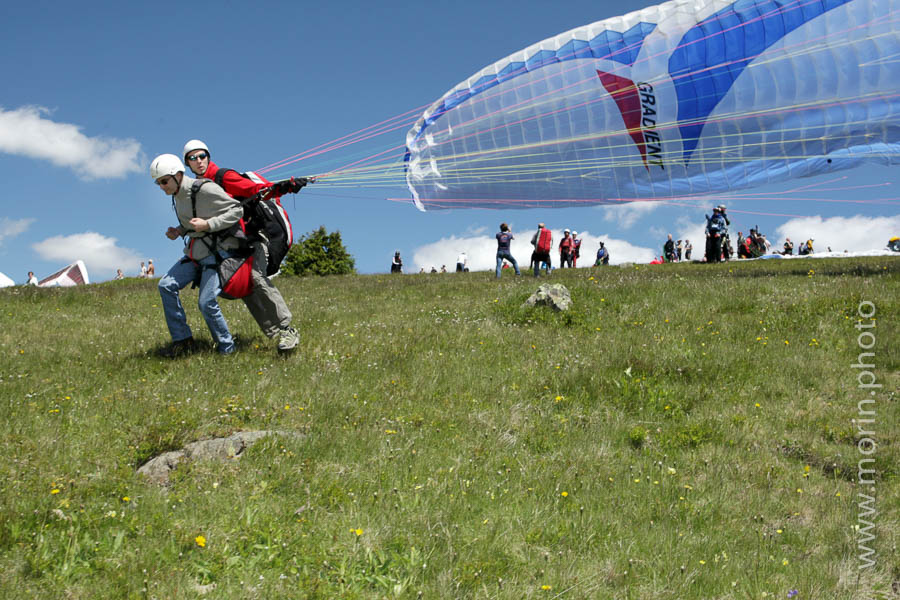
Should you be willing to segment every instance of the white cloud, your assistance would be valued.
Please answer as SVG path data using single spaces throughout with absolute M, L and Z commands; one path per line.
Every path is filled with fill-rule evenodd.
M 101 137 L 88 137 L 82 133 L 77 125 L 55 122 L 44 117 L 51 112 L 44 107 L 27 106 L 8 111 L 0 107 L 0 152 L 25 156 L 30 158 L 49 161 L 55 165 L 72 169 L 82 179 L 109 178 L 121 178 L 130 173 L 142 171 L 144 161 L 139 142 L 133 139 L 121 139 Z
M 829 246 L 835 252 L 847 251 L 854 252 L 883 249 L 890 238 L 900 233 L 900 215 L 885 217 L 867 217 L 858 215 L 851 217 L 833 217 L 824 219 L 820 216 L 791 219 L 776 229 L 779 248 L 785 237 L 790 237 L 797 248 L 800 242 L 812 238 L 814 242 L 813 247 L 815 252 L 825 252 Z
M 673 239 L 678 240 L 678 239 L 690 241 L 693 248 L 691 258 L 691 260 L 703 260 L 705 253 L 706 237 L 705 233 L 706 223 L 705 219 L 698 223 L 693 222 L 687 217 L 683 216 L 676 219 L 675 235 L 673 233 Z M 732 246 L 736 245 L 736 233 L 731 232 L 732 238 Z M 662 254 L 662 244 L 661 242 L 659 254 Z
M 0 245 L 3 245 L 7 239 L 13 238 L 26 231 L 35 220 L 32 218 L 28 218 L 16 220 L 10 219 L 6 217 L 2 217 L 0 220 Z
M 658 208 L 663 203 L 654 201 L 633 201 L 611 206 L 606 206 L 602 207 L 604 213 L 604 219 L 609 222 L 615 223 L 620 229 L 627 229 L 633 226 L 637 221 L 646 216 Z
M 439 270 L 443 264 L 449 271 L 455 271 L 457 256 L 464 250 L 467 254 L 470 271 L 493 271 L 496 266 L 496 254 L 497 244 L 494 234 L 481 236 L 451 236 L 415 249 L 413 255 L 413 269 L 406 272 L 419 272 L 423 267 L 427 273 L 434 267 Z M 579 267 L 593 265 L 601 239 L 610 253 L 610 264 L 616 264 L 626 262 L 647 263 L 655 257 L 652 249 L 632 245 L 628 241 L 614 239 L 605 234 L 596 236 L 587 231 L 578 233 L 582 240 L 581 257 L 578 263 Z M 535 230 L 516 234 L 511 245 L 511 252 L 518 262 L 521 270 L 527 270 L 533 248 L 530 242 Z M 562 230 L 553 230 L 554 249 L 551 255 L 555 267 L 559 267 L 559 255 L 556 247 L 563 236 Z
M 118 247 L 116 238 L 110 238 L 94 232 L 87 232 L 65 236 L 55 236 L 31 245 L 35 252 L 43 259 L 49 261 L 56 261 L 67 264 L 80 260 L 84 261 L 92 280 L 100 278 L 96 275 L 114 274 L 117 268 L 121 268 L 127 273 L 132 266 L 136 267 L 140 261 L 145 259 L 132 249 Z

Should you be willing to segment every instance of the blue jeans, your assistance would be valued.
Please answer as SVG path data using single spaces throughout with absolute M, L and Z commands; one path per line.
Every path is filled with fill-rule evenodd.
M 547 274 L 551 274 L 552 266 L 549 253 L 540 253 L 534 252 L 533 257 L 534 277 L 539 277 L 541 267 L 546 268 Z
M 508 261 L 513 265 L 516 275 L 521 275 L 516 259 L 512 256 L 510 252 L 505 250 L 498 250 L 496 257 L 496 277 L 499 278 L 501 277 L 502 264 L 504 259 Z
M 229 354 L 235 350 L 234 342 L 218 303 L 217 298 L 221 290 L 218 274 L 215 268 L 216 259 L 213 255 L 201 260 L 199 265 L 191 261 L 180 261 L 171 267 L 167 274 L 161 278 L 158 285 L 167 324 L 173 341 L 180 341 L 193 336 L 179 295 L 180 290 L 193 282 L 200 270 L 199 299 L 198 305 L 220 353 Z M 223 258 L 229 254 L 222 252 Z

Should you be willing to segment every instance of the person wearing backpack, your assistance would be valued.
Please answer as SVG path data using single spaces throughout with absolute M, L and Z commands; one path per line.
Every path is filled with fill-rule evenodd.
M 609 252 L 605 247 L 604 241 L 599 242 L 599 248 L 596 257 L 595 266 L 601 266 L 608 265 L 610 257 Z
M 299 336 L 295 328 L 291 327 L 292 314 L 278 289 L 272 283 L 267 275 L 276 272 L 279 265 L 269 265 L 270 254 L 264 232 L 260 232 L 260 239 L 251 242 L 253 261 L 252 281 L 253 291 L 242 299 L 264 334 L 270 338 L 278 337 L 277 347 L 279 352 L 293 351 L 299 343 Z M 212 162 L 210 152 L 206 144 L 199 140 L 190 140 L 185 144 L 183 153 L 186 163 L 194 174 L 217 183 L 232 197 L 240 200 L 252 197 L 265 188 L 274 188 L 275 202 L 280 206 L 278 199 L 285 192 L 297 193 L 308 181 L 302 178 L 276 185 L 252 172 L 244 175 L 230 169 L 222 169 Z M 288 222 L 288 235 L 292 235 Z
M 539 277 L 541 266 L 545 266 L 548 274 L 551 272 L 552 267 L 550 253 L 552 246 L 552 232 L 546 228 L 544 223 L 539 223 L 538 229 L 532 238 L 530 243 L 535 247 L 532 257 L 534 277 Z
M 239 248 L 241 242 L 232 234 L 243 213 L 240 203 L 229 195 L 219 186 L 212 182 L 199 188 L 192 194 L 193 179 L 186 176 L 184 166 L 177 156 L 164 153 L 153 160 L 150 167 L 150 174 L 153 180 L 166 194 L 171 196 L 178 223 L 177 227 L 169 227 L 165 234 L 169 240 L 185 237 L 184 257 L 174 264 L 158 283 L 165 317 L 172 340 L 171 344 L 158 353 L 170 359 L 193 351 L 195 347 L 193 336 L 179 294 L 180 290 L 192 282 L 199 281 L 199 309 L 206 322 L 219 353 L 226 355 L 235 352 L 235 344 L 217 300 L 221 287 L 218 273 L 215 268 L 218 259 L 211 249 L 215 245 L 221 255 L 228 256 Z
M 713 208 L 712 216 L 706 216 L 707 222 L 705 231 L 706 233 L 706 262 L 711 263 L 721 261 L 722 243 L 723 238 L 727 230 L 726 220 L 723 214 L 722 205 Z

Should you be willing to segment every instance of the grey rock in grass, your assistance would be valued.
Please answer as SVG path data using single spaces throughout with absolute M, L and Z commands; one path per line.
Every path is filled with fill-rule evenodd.
M 294 433 L 262 430 L 239 432 L 228 437 L 197 441 L 187 445 L 181 450 L 167 452 L 152 459 L 138 469 L 138 474 L 144 475 L 149 481 L 162 485 L 168 485 L 171 471 L 182 461 L 186 459 L 195 460 L 224 460 L 238 458 L 244 450 L 267 435 L 274 434 L 299 435 Z
M 569 290 L 562 284 L 557 283 L 555 284 L 542 284 L 535 293 L 525 301 L 524 305 L 529 306 L 542 305 L 549 306 L 557 311 L 563 311 L 567 310 L 571 307 L 572 301 Z

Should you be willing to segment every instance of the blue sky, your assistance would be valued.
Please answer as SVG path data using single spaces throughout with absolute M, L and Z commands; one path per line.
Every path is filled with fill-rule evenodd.
M 179 257 L 181 244 L 164 238 L 165 228 L 174 223 L 170 201 L 149 178 L 148 164 L 158 153 L 179 153 L 186 139 L 200 138 L 210 146 L 216 164 L 240 170 L 258 169 L 430 103 L 480 69 L 531 44 L 582 25 L 621 14 L 623 2 L 575 0 L 556 4 L 526 0 L 464 1 L 428 4 L 387 0 L 382 2 L 300 2 L 84 3 L 7 2 L 0 28 L 0 63 L 6 84 L 0 99 L 0 173 L 6 190 L 0 222 L 0 270 L 20 284 L 31 269 L 41 278 L 78 259 L 86 261 L 93 282 L 112 278 L 117 268 L 136 276 L 140 260 L 154 259 L 159 274 Z M 313 185 L 285 201 L 297 236 L 321 226 L 339 231 L 360 272 L 387 272 L 394 249 L 401 251 L 408 271 L 455 263 L 458 252 L 466 250 L 473 268 L 492 268 L 497 224 L 506 220 L 519 235 L 513 251 L 527 263 L 527 240 L 538 221 L 586 232 L 585 251 L 592 256 L 598 240 L 607 240 L 615 260 L 647 260 L 660 253 L 666 233 L 693 239 L 698 249 L 706 206 L 635 205 L 551 210 L 456 210 L 423 213 L 397 198 L 410 198 L 400 178 L 394 187 Z M 782 200 L 729 200 L 734 230 L 758 224 L 779 245 L 785 236 L 812 238 L 839 251 L 878 248 L 899 231 L 897 169 L 874 165 L 795 184 L 815 186 Z M 334 150 L 274 172 L 273 176 L 319 174 L 381 151 L 401 159 L 406 133 L 417 114 L 411 112 L 407 124 L 384 135 Z M 886 199 L 882 204 L 851 204 L 858 199 Z M 655 3 L 631 1 L 629 11 Z M 769 195 L 786 186 L 752 190 Z

